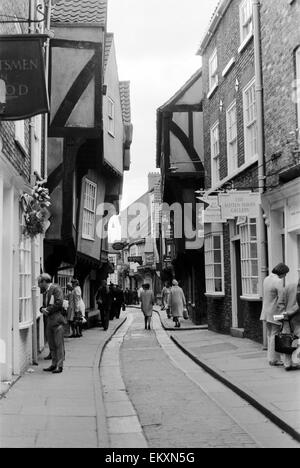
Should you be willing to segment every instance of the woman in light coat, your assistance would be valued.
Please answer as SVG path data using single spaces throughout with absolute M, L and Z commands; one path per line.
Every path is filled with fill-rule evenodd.
M 70 312 L 70 316 L 73 320 L 73 333 L 71 337 L 82 337 L 82 329 L 83 319 L 85 316 L 85 306 L 82 298 L 82 294 L 81 289 L 79 285 L 79 281 L 73 278 L 72 282 L 73 290 L 70 295 L 69 302 Z
M 179 287 L 177 280 L 173 280 L 172 285 L 171 291 L 169 297 L 169 306 L 171 313 L 172 316 L 175 323 L 175 328 L 180 328 L 181 324 L 180 323 L 180 318 L 183 317 L 183 312 L 186 308 L 186 301 L 184 293 L 181 287 Z
M 141 293 L 140 297 L 141 305 L 141 309 L 144 315 L 145 321 L 145 329 L 151 330 L 151 321 L 153 313 L 153 307 L 155 303 L 154 293 L 153 292 L 150 288 L 150 284 L 146 284 L 144 285 L 143 286 L 143 290 Z
M 278 304 L 278 311 L 279 315 L 282 314 L 285 316 L 283 328 L 283 333 L 290 333 L 291 331 L 300 339 L 300 303 L 297 302 L 297 292 L 300 291 L 300 279 L 298 283 L 287 285 L 282 292 L 279 297 Z M 283 354 L 284 364 L 286 371 L 290 371 L 299 369 L 299 365 L 294 365 L 292 359 L 292 355 Z
M 284 289 L 283 280 L 289 271 L 289 269 L 285 264 L 281 263 L 275 267 L 270 275 L 265 278 L 263 286 L 263 306 L 261 316 L 261 320 L 266 322 L 268 346 L 268 361 L 271 366 L 282 366 L 283 364 L 280 354 L 275 351 L 275 336 L 280 332 L 281 326 L 280 322 L 274 320 L 274 315 L 278 315 L 278 301 Z

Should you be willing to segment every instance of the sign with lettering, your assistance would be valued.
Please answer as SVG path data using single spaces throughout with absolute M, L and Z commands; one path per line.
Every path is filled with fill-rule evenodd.
M 0 91 L 0 120 L 22 120 L 43 113 L 49 112 L 49 105 L 46 85 L 44 59 L 43 56 L 43 45 L 47 38 L 47 35 L 2 35 L 0 38 Z
M 153 265 L 155 262 L 155 258 L 153 253 L 146 253 L 145 256 L 145 261 L 146 265 Z
M 143 260 L 141 256 L 130 256 L 132 257 L 128 257 L 128 262 L 131 263 L 139 263 L 141 266 L 143 262 Z
M 236 192 L 219 194 L 219 202 L 221 209 L 222 219 L 233 219 L 239 217 L 245 216 L 249 218 L 258 218 L 259 214 L 259 208 L 261 201 L 261 197 L 259 193 L 241 192 Z

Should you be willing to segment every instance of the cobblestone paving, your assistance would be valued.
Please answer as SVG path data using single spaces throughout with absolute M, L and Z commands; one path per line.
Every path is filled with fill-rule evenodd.
M 241 427 L 224 412 L 195 384 L 182 372 L 173 365 L 159 344 L 154 331 L 143 330 L 143 319 L 141 315 L 137 315 L 132 326 L 126 336 L 121 351 L 122 374 L 130 398 L 137 412 L 150 448 L 157 448 L 257 448 L 256 443 Z

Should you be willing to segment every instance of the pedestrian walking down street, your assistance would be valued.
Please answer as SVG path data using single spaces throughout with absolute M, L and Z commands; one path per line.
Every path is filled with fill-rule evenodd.
M 106 280 L 103 280 L 100 287 L 97 292 L 96 297 L 96 302 L 97 302 L 100 313 L 101 324 L 105 331 L 108 330 L 109 324 L 110 315 L 112 304 L 112 296 L 107 284 Z
M 69 325 L 70 331 L 73 333 L 68 337 L 71 338 L 75 337 L 74 320 L 74 310 L 72 296 L 73 290 L 73 286 L 71 282 L 70 282 L 66 284 L 67 293 L 66 300 L 68 305 L 67 310 L 67 320 Z
M 71 282 L 73 289 L 69 297 L 69 304 L 72 310 L 71 315 L 73 322 L 73 334 L 71 337 L 77 338 L 82 337 L 82 332 L 83 320 L 85 317 L 85 305 L 82 298 L 82 292 L 77 279 L 73 279 Z
M 120 287 L 117 285 L 114 292 L 115 296 L 115 306 L 116 310 L 115 315 L 118 320 L 120 317 L 121 309 L 124 305 L 125 303 L 124 298 L 124 294 Z
M 183 316 L 183 313 L 186 308 L 186 301 L 184 293 L 181 287 L 179 287 L 178 282 L 177 280 L 173 280 L 172 285 L 173 285 L 170 292 L 169 299 L 169 306 L 171 314 L 175 323 L 175 328 L 179 328 L 181 327 L 180 320 Z
M 145 321 L 145 329 L 151 330 L 151 321 L 153 313 L 153 307 L 155 303 L 154 293 L 153 292 L 150 288 L 150 284 L 146 284 L 144 285 L 143 286 L 143 290 L 141 293 L 140 299 L 141 303 L 141 309 L 144 315 Z
M 270 275 L 265 278 L 263 286 L 263 305 L 260 319 L 266 323 L 268 346 L 268 361 L 270 366 L 283 366 L 282 356 L 275 351 L 275 336 L 280 332 L 281 326 L 280 322 L 274 320 L 274 316 L 278 314 L 278 301 L 284 290 L 283 280 L 289 271 L 289 267 L 282 263 L 280 263 L 275 267 Z
M 283 326 L 283 333 L 290 333 L 291 331 L 300 339 L 300 301 L 297 303 L 297 291 L 300 290 L 300 279 L 298 284 L 291 284 L 286 286 L 281 293 L 278 300 L 278 315 L 282 314 L 285 315 Z M 292 355 L 284 354 L 283 355 L 284 366 L 286 371 L 292 371 L 300 369 L 299 365 L 293 363 Z
M 38 280 L 38 284 L 41 291 L 44 295 L 44 307 L 41 308 L 41 313 L 47 317 L 47 338 L 52 358 L 52 366 L 43 370 L 55 374 L 63 373 L 63 364 L 65 359 L 64 336 L 64 327 L 66 323 L 66 320 L 63 315 L 63 301 L 64 297 L 62 288 L 58 285 L 52 283 L 51 276 L 47 274 L 42 274 Z
M 162 310 L 166 310 L 168 318 L 171 318 L 171 315 L 169 305 L 169 298 L 171 290 L 171 287 L 169 283 L 167 281 L 162 291 Z

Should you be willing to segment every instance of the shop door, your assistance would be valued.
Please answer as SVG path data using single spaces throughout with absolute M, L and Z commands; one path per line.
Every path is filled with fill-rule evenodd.
M 236 292 L 237 296 L 236 298 L 237 308 L 238 328 L 244 328 L 244 304 L 242 300 L 240 298 L 242 295 L 242 286 L 241 263 L 241 243 L 239 239 L 235 243 L 235 255 L 236 263 L 235 267 L 236 275 Z

